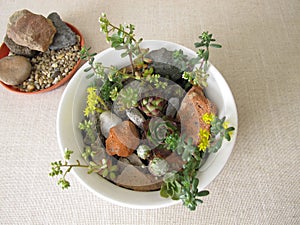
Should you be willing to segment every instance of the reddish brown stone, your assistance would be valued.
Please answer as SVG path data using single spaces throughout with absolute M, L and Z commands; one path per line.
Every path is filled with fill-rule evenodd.
M 215 105 L 210 101 L 206 98 L 201 87 L 197 86 L 193 86 L 187 93 L 182 102 L 179 110 L 177 114 L 177 119 L 179 119 L 181 123 L 181 130 L 182 134 L 186 134 L 188 137 L 192 137 L 195 145 L 199 143 L 199 136 L 198 136 L 200 128 L 209 130 L 210 126 L 202 121 L 202 116 L 206 113 L 212 113 L 216 114 L 217 110 Z
M 109 155 L 116 155 L 124 157 L 126 157 L 132 154 L 134 150 L 138 147 L 139 143 L 139 137 L 137 129 L 134 124 L 130 121 L 123 121 L 122 123 L 118 124 L 110 129 L 109 135 L 106 141 L 106 150 Z
M 13 40 L 16 44 L 30 48 L 30 49 L 45 52 L 53 41 L 53 38 L 56 32 L 56 28 L 50 20 L 41 15 L 38 15 L 24 9 L 16 12 L 9 18 L 9 22 L 7 26 L 7 36 Z

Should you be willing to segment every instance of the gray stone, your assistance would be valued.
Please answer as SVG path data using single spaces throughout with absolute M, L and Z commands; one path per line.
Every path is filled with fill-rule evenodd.
M 102 135 L 106 138 L 108 137 L 110 129 L 111 128 L 122 122 L 121 118 L 114 114 L 110 111 L 106 111 L 102 113 L 101 112 L 100 119 L 100 127 Z
M 32 67 L 28 59 L 22 56 L 9 56 L 2 58 L 0 61 L 0 80 L 4 83 L 8 85 L 17 85 L 21 83 L 29 77 L 31 72 Z
M 38 52 L 39 51 L 31 50 L 30 48 L 16 44 L 15 42 L 6 35 L 4 39 L 4 42 L 7 46 L 11 52 L 17 55 L 19 55 L 27 57 L 34 57 Z
M 168 105 L 166 111 L 166 115 L 172 117 L 174 117 L 176 114 L 179 108 L 180 102 L 178 98 L 174 97 L 170 98 L 168 101 Z
M 172 85 L 168 85 L 164 91 L 164 97 L 167 99 L 174 97 L 176 97 L 180 99 L 181 99 L 185 96 L 186 92 L 182 87 L 177 84 L 170 84 Z
M 144 166 L 143 162 L 141 160 L 137 155 L 133 153 L 134 154 L 129 155 L 127 158 L 129 161 L 131 165 L 135 166 L 140 167 Z
M 146 55 L 146 57 L 152 59 L 153 61 L 154 62 L 150 65 L 154 67 L 155 73 L 159 74 L 164 77 L 172 80 L 175 81 L 181 78 L 182 74 L 182 72 L 173 58 L 173 51 L 169 51 L 165 48 L 160 48 L 162 49 L 155 50 Z
M 76 34 L 62 21 L 59 15 L 55 12 L 49 14 L 47 18 L 51 20 L 56 28 L 57 31 L 53 39 L 53 41 L 49 48 L 52 50 L 57 50 L 65 48 L 76 44 L 77 40 Z
M 126 114 L 129 119 L 137 126 L 142 129 L 143 127 L 143 123 L 145 122 L 145 118 L 144 117 L 141 113 L 137 108 L 129 108 L 131 109 L 126 109 Z

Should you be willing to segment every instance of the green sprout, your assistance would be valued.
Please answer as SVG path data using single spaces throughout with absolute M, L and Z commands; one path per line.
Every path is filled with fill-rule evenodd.
M 78 159 L 75 164 L 69 163 L 68 161 L 73 153 L 74 152 L 68 149 L 66 149 L 64 157 L 65 161 L 64 162 L 60 161 L 51 162 L 51 171 L 48 175 L 52 177 L 57 176 L 61 176 L 58 181 L 57 183 L 62 189 L 66 189 L 70 187 L 70 183 L 66 178 L 67 174 L 74 168 L 86 168 L 88 174 L 95 173 L 102 173 L 104 177 L 109 175 L 110 178 L 113 179 L 115 178 L 115 173 L 118 169 L 117 165 L 110 166 L 109 167 L 106 159 L 102 159 L 101 163 L 97 164 L 92 161 L 89 162 L 89 165 L 82 165 Z
M 146 51 L 142 51 L 140 47 L 141 46 L 139 46 L 143 39 L 136 40 L 135 37 L 134 30 L 135 32 L 135 26 L 131 24 L 121 24 L 118 26 L 113 25 L 108 19 L 106 15 L 106 14 L 102 13 L 101 17 L 99 18 L 101 31 L 106 35 L 106 39 L 111 45 L 111 47 L 116 49 L 117 50 L 124 50 L 120 57 L 124 57 L 128 56 L 129 58 L 133 73 L 133 75 L 135 71 L 135 67 L 133 57 L 137 57 L 137 59 L 141 59 L 139 61 L 143 62 L 144 55 L 148 52 Z
M 190 60 L 186 63 L 187 65 L 183 64 L 183 68 L 188 68 L 187 64 L 188 65 L 195 65 L 199 62 L 200 62 L 200 66 L 194 70 L 192 71 L 185 71 L 182 76 L 183 79 L 187 80 L 193 85 L 197 85 L 203 87 L 207 87 L 207 80 L 209 76 L 207 72 L 208 68 L 209 50 L 210 47 L 216 48 L 220 48 L 223 47 L 219 44 L 213 43 L 211 43 L 216 41 L 211 34 L 207 32 L 203 32 L 199 37 L 201 41 L 199 42 L 194 43 L 195 47 L 199 48 L 197 52 L 197 57 Z M 186 60 L 186 57 L 182 55 L 184 54 L 181 52 L 176 52 L 176 53 L 173 57 Z

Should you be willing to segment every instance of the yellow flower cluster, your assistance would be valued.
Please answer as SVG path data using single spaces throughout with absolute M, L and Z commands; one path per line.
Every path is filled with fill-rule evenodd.
M 210 140 L 209 142 L 210 136 L 210 132 L 208 130 L 200 128 L 199 135 L 200 139 L 200 143 L 199 143 L 198 147 L 200 151 L 205 151 L 210 145 Z
M 210 123 L 214 120 L 215 116 L 213 113 L 206 113 L 202 116 L 202 120 L 207 124 L 212 124 Z
M 210 131 L 205 129 L 200 128 L 199 134 L 199 138 L 200 142 L 198 146 L 199 150 L 201 151 L 205 151 L 210 145 Z M 215 119 L 215 115 L 212 113 L 206 113 L 202 116 L 202 120 L 207 124 L 211 124 L 211 122 Z
M 100 114 L 103 110 L 100 108 L 96 106 L 100 103 L 101 103 L 102 99 L 97 95 L 96 90 L 97 90 L 96 87 L 88 87 L 87 90 L 88 95 L 87 96 L 87 106 L 84 111 L 84 115 L 87 116 L 90 114 L 94 114 L 96 112 L 100 112 Z

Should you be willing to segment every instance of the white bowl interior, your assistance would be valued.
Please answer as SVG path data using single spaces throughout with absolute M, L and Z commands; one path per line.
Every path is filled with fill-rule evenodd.
M 84 69 L 88 67 L 87 62 L 79 69 L 70 81 L 63 94 L 59 106 L 57 120 L 57 129 L 58 143 L 63 154 L 66 148 L 74 151 L 71 159 L 80 159 L 82 164 L 87 163 L 82 159 L 81 154 L 83 150 L 83 141 L 78 125 L 83 119 L 83 112 L 86 102 L 86 90 L 92 80 L 87 78 Z M 218 114 L 220 117 L 225 116 L 231 125 L 235 127 L 236 129 L 230 142 L 224 141 L 222 148 L 215 154 L 210 154 L 207 160 L 198 172 L 199 184 L 199 189 L 204 189 L 221 171 L 229 157 L 234 146 L 237 134 L 237 111 L 234 99 L 229 87 L 223 77 L 213 65 L 210 65 L 208 72 L 210 75 L 208 79 L 208 86 L 206 89 L 206 94 L 210 100 L 214 102 L 218 108 Z M 100 197 L 106 200 L 116 204 L 132 208 L 146 209 L 170 206 L 180 202 L 160 197 L 159 191 L 147 192 L 139 192 L 126 189 L 113 184 L 96 174 L 92 174 L 88 175 L 86 169 L 79 169 L 75 168 L 73 174 L 91 191 Z M 128 65 L 128 59 L 120 57 L 121 52 L 110 48 L 100 53 L 95 56 L 95 61 L 101 62 L 106 66 L 114 65 L 120 68 L 124 66 Z M 182 49 L 185 54 L 191 57 L 196 56 L 195 52 L 183 46 L 174 43 L 163 41 L 152 40 L 148 41 L 143 41 L 141 47 L 155 50 L 164 47 L 169 50 Z

